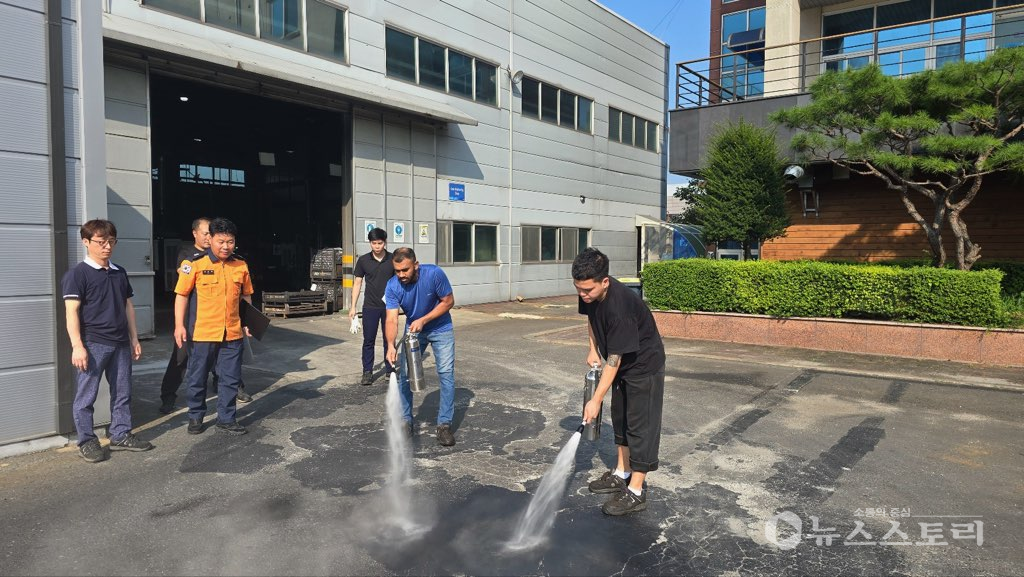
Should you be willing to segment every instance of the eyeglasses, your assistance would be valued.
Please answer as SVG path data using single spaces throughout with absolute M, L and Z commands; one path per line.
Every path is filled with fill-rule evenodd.
M 117 243 L 117 238 L 112 238 L 110 239 L 103 239 L 99 240 L 95 239 L 89 239 L 89 242 L 98 244 L 102 247 L 114 247 Z

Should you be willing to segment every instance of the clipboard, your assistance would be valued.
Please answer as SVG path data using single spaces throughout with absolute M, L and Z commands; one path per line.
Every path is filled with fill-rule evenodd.
M 270 324 L 270 318 L 265 315 L 258 309 L 244 299 L 240 299 L 239 311 L 241 323 L 244 327 L 248 327 L 253 337 L 259 340 L 261 340 Z

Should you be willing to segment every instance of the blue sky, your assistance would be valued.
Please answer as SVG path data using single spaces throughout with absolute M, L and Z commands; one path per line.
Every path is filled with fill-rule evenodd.
M 670 45 L 670 64 L 674 67 L 675 63 L 687 60 L 706 57 L 708 53 L 709 40 L 710 4 L 709 0 L 597 0 L 603 5 Z M 668 178 L 669 183 L 678 183 L 685 182 L 683 178 L 669 173 Z M 669 108 L 674 107 L 674 87 L 670 87 L 670 97 Z

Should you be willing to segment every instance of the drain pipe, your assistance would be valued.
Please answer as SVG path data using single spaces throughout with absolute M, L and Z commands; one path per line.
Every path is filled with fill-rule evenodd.
M 513 287 L 513 271 L 514 267 L 512 246 L 513 230 L 513 146 L 513 94 L 514 90 L 513 73 L 514 51 L 513 47 L 514 37 L 514 12 L 515 0 L 510 0 L 509 19 L 509 56 L 508 67 L 509 89 L 508 110 L 509 114 L 508 137 L 508 216 L 509 240 L 507 244 L 508 252 L 508 301 L 513 301 L 515 297 Z
M 63 21 L 62 0 L 47 0 L 45 8 L 47 67 L 48 142 L 51 220 L 52 282 L 54 323 L 56 395 L 55 418 L 58 433 L 69 433 L 74 427 L 72 411 L 74 389 L 70 363 L 71 347 L 67 332 L 64 303 L 62 297 L 61 279 L 69 264 L 68 209 L 65 136 L 63 49 Z

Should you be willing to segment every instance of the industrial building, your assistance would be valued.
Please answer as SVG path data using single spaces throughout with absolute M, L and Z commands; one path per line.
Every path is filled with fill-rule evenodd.
M 367 250 L 366 229 L 378 226 L 388 231 L 390 247 L 414 246 L 420 261 L 443 265 L 461 304 L 568 293 L 570 263 L 581 246 L 594 245 L 610 255 L 614 275 L 634 276 L 642 260 L 637 219 L 662 219 L 667 168 L 668 46 L 592 0 L 88 0 L 0 0 L 0 237 L 8 250 L 0 289 L 0 445 L 70 433 L 74 388 L 58 283 L 64 271 L 83 257 L 77 227 L 91 218 L 110 218 L 120 230 L 114 261 L 129 271 L 141 336 L 169 330 L 176 251 L 197 215 L 228 217 L 239 225 L 238 251 L 246 257 L 258 292 L 308 289 L 311 257 L 324 247 L 343 247 L 346 263 Z

